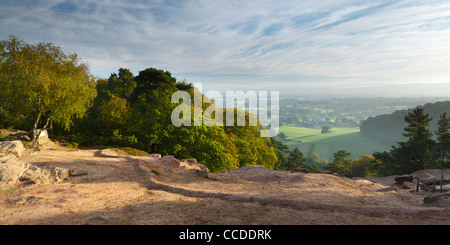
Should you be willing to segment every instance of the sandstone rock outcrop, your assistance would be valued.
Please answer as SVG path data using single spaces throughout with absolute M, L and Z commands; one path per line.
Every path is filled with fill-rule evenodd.
M 170 155 L 167 155 L 161 158 L 161 160 L 162 164 L 170 170 L 172 170 L 180 167 L 180 160 L 176 159 L 175 157 Z
M 48 131 L 46 130 L 42 130 L 39 135 L 37 140 L 37 144 L 40 146 L 43 146 L 49 144 L 51 141 L 48 136 Z
M 19 140 L 14 140 L 16 141 L 6 141 L 0 142 L 0 154 L 6 154 L 4 155 L 12 154 L 18 157 L 21 157 L 23 154 L 25 150 L 23 143 Z
M 57 183 L 61 182 L 66 179 L 70 176 L 70 171 L 67 169 L 52 167 L 54 168 L 46 169 L 40 168 L 29 163 L 19 160 L 14 154 L 4 155 L 0 155 L 0 191 L 4 191 L 19 186 L 29 184 L 36 184 Z

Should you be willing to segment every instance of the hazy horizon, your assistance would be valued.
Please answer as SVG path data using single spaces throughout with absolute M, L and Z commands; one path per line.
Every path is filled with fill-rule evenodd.
M 262 87 L 247 87 L 243 86 L 231 88 L 214 86 L 208 86 L 208 84 L 203 84 L 203 92 L 214 90 L 224 93 L 231 90 L 236 91 L 236 90 L 249 91 L 280 91 L 280 99 L 291 98 L 330 98 L 351 97 L 356 98 L 365 97 L 369 98 L 376 97 L 380 97 L 399 98 L 403 97 L 408 98 L 439 98 L 450 99 L 450 83 L 446 84 L 408 84 L 390 85 L 367 87 L 360 87 L 356 86 L 350 87 L 336 87 L 332 86 L 328 87 L 314 87 L 310 86 L 306 87 L 301 87 L 301 85 L 294 87 L 278 87 L 274 86 Z M 422 92 L 428 88 L 428 93 Z
M 450 3 L 443 1 L 328 1 L 209 1 L 199 0 L 177 1 L 149 1 L 128 0 L 109 2 L 85 0 L 77 2 L 51 0 L 37 1 L 19 1 L 5 0 L 0 2 L 0 39 L 5 40 L 10 35 L 15 35 L 30 43 L 43 41 L 52 42 L 68 53 L 77 53 L 89 66 L 91 72 L 95 77 L 107 78 L 121 68 L 129 68 L 136 76 L 140 70 L 152 67 L 169 71 L 178 79 L 193 83 L 202 83 L 205 90 L 278 90 L 281 97 L 294 95 L 305 96 L 386 96 L 395 97 L 446 96 L 450 90 Z

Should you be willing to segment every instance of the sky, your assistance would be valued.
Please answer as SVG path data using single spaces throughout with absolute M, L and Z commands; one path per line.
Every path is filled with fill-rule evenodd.
M 54 43 L 67 53 L 75 53 L 88 65 L 92 74 L 100 78 L 107 78 L 121 68 L 129 68 L 135 76 L 142 70 L 150 67 L 170 71 L 175 78 L 192 83 L 202 83 L 203 90 L 280 91 L 280 95 L 326 95 L 431 96 L 450 96 L 450 2 L 446 0 L 380 1 L 325 0 L 277 1 L 254 0 L 248 1 L 220 0 L 168 0 L 148 1 L 140 0 L 94 1 L 90 0 L 72 1 L 44 0 L 0 0 L 0 39 L 5 40 L 10 35 L 15 35 L 30 43 L 45 41 Z

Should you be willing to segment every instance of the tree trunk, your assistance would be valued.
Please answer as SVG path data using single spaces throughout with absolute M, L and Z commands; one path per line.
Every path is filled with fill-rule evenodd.
M 39 112 L 38 116 L 33 126 L 32 135 L 32 146 L 38 146 L 38 140 L 40 135 L 43 129 L 44 130 L 45 130 L 49 124 L 51 119 L 50 117 L 48 118 L 47 119 L 46 123 L 43 128 L 39 129 L 37 128 L 40 120 L 40 118 L 42 114 L 43 113 Z
M 41 114 L 42 114 L 40 110 L 37 117 L 37 118 L 33 126 L 32 133 L 32 146 L 36 146 L 37 144 L 37 140 L 41 132 L 37 129 L 39 121 L 40 121 Z

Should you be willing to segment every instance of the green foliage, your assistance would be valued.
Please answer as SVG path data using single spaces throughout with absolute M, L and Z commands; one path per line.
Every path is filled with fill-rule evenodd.
M 125 129 L 131 118 L 131 109 L 129 105 L 126 100 L 113 94 L 111 94 L 109 99 L 101 102 L 98 106 L 99 117 L 97 118 L 103 127 L 110 129 Z
M 236 151 L 236 147 L 230 139 L 225 133 L 222 128 L 216 127 L 210 127 L 202 126 L 193 128 L 202 129 L 206 132 L 200 135 L 195 146 L 198 149 L 195 149 L 192 155 L 205 164 L 212 172 L 216 172 L 220 171 L 227 170 L 239 167 L 238 164 L 238 160 Z
M 7 136 L 3 135 L 0 134 L 0 141 L 13 141 L 18 139 L 16 138 L 11 136 Z
M 377 171 L 377 175 L 380 176 L 401 175 L 402 173 L 401 169 L 399 167 L 398 163 L 395 159 L 393 155 L 398 147 L 394 146 L 393 146 L 391 151 L 390 152 L 386 151 L 380 152 L 374 152 L 373 155 L 376 160 L 376 161 L 380 163 L 380 165 Z
M 69 147 L 75 148 L 79 145 L 94 145 L 113 146 L 134 154 L 159 153 L 163 155 L 173 155 L 178 158 L 195 158 L 214 172 L 250 165 L 258 164 L 270 169 L 291 169 L 297 167 L 317 168 L 321 158 L 318 155 L 306 165 L 307 158 L 298 148 L 290 151 L 288 147 L 276 139 L 260 137 L 260 124 L 249 127 L 249 114 L 245 112 L 245 126 L 206 126 L 204 121 L 200 126 L 184 127 L 175 127 L 171 121 L 171 112 L 178 105 L 171 102 L 171 95 L 178 90 L 188 91 L 192 99 L 195 89 L 185 80 L 177 81 L 170 72 L 152 68 L 143 70 L 135 77 L 129 69 L 121 68 L 107 79 L 93 79 L 86 65 L 74 54 L 66 54 L 53 44 L 44 42 L 32 45 L 12 36 L 8 40 L 0 41 L 0 125 L 9 127 L 17 126 L 35 131 L 39 127 L 48 127 L 53 130 L 52 134 L 67 143 Z M 211 103 L 204 102 L 194 115 L 212 107 Z M 235 110 L 235 124 L 237 125 L 237 110 Z M 222 112 L 218 108 L 215 113 Z
M 79 144 L 75 142 L 65 142 L 64 145 L 69 148 L 74 149 L 78 149 Z
M 331 163 L 327 164 L 326 169 L 336 173 L 342 176 L 349 177 L 349 178 L 356 177 L 367 177 L 376 175 L 380 164 L 380 162 L 376 160 L 374 156 L 368 155 L 362 155 L 357 159 L 352 161 L 350 158 L 351 153 L 344 150 L 334 153 L 334 159 Z
M 432 138 L 432 133 L 427 128 L 432 118 L 429 118 L 429 115 L 424 113 L 423 108 L 418 107 L 405 116 L 405 120 L 408 124 L 408 126 L 404 128 L 405 133 L 402 134 L 409 139 L 405 142 L 398 142 L 399 146 L 394 156 L 399 163 L 401 169 L 407 173 L 409 173 L 424 169 L 428 164 L 427 168 L 434 162 L 433 155 L 434 142 Z
M 89 111 L 87 118 L 78 122 L 77 127 L 71 131 L 79 132 L 69 138 L 85 142 L 87 144 L 96 144 L 120 147 L 131 147 L 154 153 L 159 153 L 163 155 L 173 155 L 178 158 L 196 158 L 200 162 L 204 164 L 212 171 L 221 171 L 239 167 L 238 149 L 234 143 L 238 142 L 243 143 L 242 136 L 239 140 L 234 134 L 226 134 L 224 127 L 207 127 L 203 125 L 196 127 L 176 127 L 171 124 L 171 111 L 178 105 L 171 103 L 171 95 L 180 88 L 189 90 L 188 92 L 193 93 L 192 85 L 185 82 L 178 82 L 167 72 L 150 68 L 140 72 L 138 76 L 132 79 L 128 76 L 132 74 L 126 69 L 119 69 L 119 75 L 114 74 L 107 80 L 100 78 L 97 82 L 98 95 Z M 117 81 L 126 77 L 130 87 L 124 86 L 124 83 Z M 268 145 L 260 146 L 260 151 L 264 152 L 264 148 L 269 149 Z M 265 156 L 260 156 L 261 159 L 271 159 Z M 131 91 L 132 87 L 132 93 L 124 93 L 120 91 Z M 134 87 L 133 80 L 137 81 Z M 128 99 L 126 94 L 130 94 Z M 262 160 L 260 164 L 265 164 Z
M 289 152 L 289 147 L 281 142 L 274 138 L 271 138 L 269 142 L 269 146 L 273 148 L 275 152 L 277 158 L 277 162 L 275 164 L 274 169 L 282 169 L 284 164 L 287 162 L 287 155 Z
M 123 152 L 128 155 L 135 156 L 145 156 L 150 154 L 146 152 L 141 150 L 130 147 L 120 147 L 116 149 L 119 151 L 117 152 Z
M 282 132 L 280 132 L 277 136 L 277 138 L 279 138 L 283 140 L 286 140 L 287 136 Z
M 18 118 L 22 116 L 35 119 L 34 129 L 38 128 L 41 117 L 46 120 L 44 128 L 52 122 L 58 124 L 67 130 L 72 126 L 74 119 L 83 117 L 86 111 L 91 105 L 92 100 L 96 94 L 93 80 L 86 65 L 80 61 L 76 54 L 68 55 L 62 52 L 60 48 L 51 43 L 42 42 L 32 45 L 12 36 L 7 40 L 1 41 L 3 49 L 1 56 L 2 63 L 0 67 L 0 105 L 11 113 L 11 117 Z M 31 119 L 28 123 L 32 123 Z
M 361 134 L 359 128 L 335 128 L 329 133 L 325 134 L 321 134 L 321 128 L 311 128 L 297 127 L 290 125 L 280 126 L 280 131 L 284 133 L 287 136 L 287 140 L 280 139 L 280 141 L 289 146 L 290 150 L 296 147 L 301 151 L 309 158 L 311 158 L 313 153 L 318 153 L 323 161 L 325 159 L 331 162 L 333 159 L 333 153 L 334 153 L 342 149 L 352 152 L 352 159 L 355 160 L 362 155 L 369 155 L 376 151 L 382 151 L 389 150 L 391 145 L 385 144 Z M 323 164 L 319 165 L 322 169 Z
M 293 170 L 295 168 L 301 168 L 305 167 L 305 162 L 306 164 L 307 159 L 303 154 L 298 148 L 294 148 L 293 150 L 289 152 L 288 158 L 286 163 L 283 165 L 283 169 L 289 170 Z
M 249 126 L 249 114 L 245 111 L 245 126 L 225 126 L 224 129 L 227 135 L 233 139 L 234 143 L 237 148 L 237 152 L 239 164 L 237 165 L 240 167 L 248 165 L 262 165 L 266 168 L 273 169 L 278 161 L 276 153 L 274 148 L 270 146 L 270 139 L 261 137 L 260 138 L 259 121 L 257 126 Z M 237 111 L 235 108 L 234 119 L 234 125 L 237 125 Z
M 183 126 L 179 127 L 171 126 L 168 127 L 168 134 L 161 139 L 161 145 L 160 154 L 170 154 L 180 159 L 191 158 L 195 158 L 200 162 L 205 165 L 213 172 L 228 170 L 238 167 L 237 149 L 232 140 L 225 133 L 222 127 L 212 126 L 214 127 L 208 127 L 203 125 L 194 127 Z
M 166 89 L 172 89 L 177 90 L 176 85 L 176 79 L 172 76 L 170 72 L 168 71 L 159 70 L 154 68 L 148 68 L 139 72 L 138 76 L 135 77 L 136 87 L 131 95 L 130 100 L 133 103 L 139 100 L 141 94 L 147 95 L 151 94 L 154 90 L 163 88 Z M 169 93 L 168 96 L 172 96 L 172 93 Z
M 119 130 L 117 129 L 113 131 L 111 136 L 106 138 L 105 143 L 112 146 L 127 147 L 125 146 L 132 147 L 138 147 L 139 143 L 137 138 L 134 135 L 128 136 L 120 134 Z
M 369 137 L 391 145 L 395 144 L 399 141 L 405 141 L 406 139 L 402 134 L 403 130 L 408 125 L 404 119 L 406 115 L 415 109 L 410 109 L 408 110 L 398 110 L 391 114 L 387 114 L 379 115 L 375 117 L 370 117 L 363 121 L 360 126 L 362 134 Z M 429 103 L 422 106 L 425 113 L 429 114 L 429 117 L 437 119 L 444 113 L 450 114 L 450 101 L 441 101 L 443 102 Z M 437 120 L 432 120 L 429 125 L 429 130 L 432 132 L 436 131 L 438 127 Z
M 440 118 L 438 122 L 438 128 L 436 132 L 435 133 L 437 137 L 436 142 L 437 140 L 437 156 L 439 160 L 439 163 L 442 168 L 450 168 L 450 121 L 447 117 L 447 116 L 446 112 L 440 116 Z
M 331 128 L 333 128 L 329 125 L 326 125 L 322 127 L 321 133 L 324 134 L 331 132 Z
M 330 163 L 328 164 L 327 169 L 340 175 L 345 176 L 351 176 L 352 170 L 352 162 L 350 158 L 351 154 L 351 153 L 344 150 L 337 151 L 339 152 L 334 153 L 334 160 Z
M 350 176 L 347 177 L 366 177 L 375 176 L 379 167 L 380 163 L 376 160 L 374 156 L 368 155 L 362 155 L 361 157 L 352 162 L 352 171 Z
M 325 168 L 326 165 L 321 162 L 321 159 L 319 154 L 318 153 L 314 153 L 310 156 L 312 157 L 308 157 L 306 163 L 306 168 L 310 169 L 311 173 L 312 172 L 318 173 L 321 172 L 321 169 Z
M 271 138 L 270 141 L 269 146 L 274 148 L 275 154 L 276 152 L 277 161 L 275 165 L 274 169 L 279 170 L 292 170 L 295 168 L 306 168 L 315 173 L 321 172 L 322 168 L 328 164 L 325 158 L 325 162 L 321 161 L 321 156 L 317 153 L 313 153 L 311 157 L 307 157 L 302 150 L 295 147 L 291 151 L 288 146 L 279 141 L 275 138 Z
M 409 139 L 406 141 L 398 142 L 398 146 L 392 146 L 391 152 L 385 152 L 381 153 L 377 152 L 373 154 L 377 161 L 382 163 L 378 171 L 379 175 L 394 175 L 409 174 L 413 172 L 427 168 L 435 168 L 444 166 L 438 161 L 439 145 L 433 140 L 431 131 L 428 129 L 431 118 L 425 113 L 423 108 L 417 107 L 406 115 L 404 119 L 407 125 L 404 129 L 403 135 Z M 442 115 L 439 124 L 438 139 L 442 136 L 446 137 L 446 125 L 445 121 L 447 120 L 445 115 Z M 437 141 L 441 142 L 442 138 Z
M 178 90 L 188 91 L 192 89 L 193 87 L 193 85 L 184 80 L 181 81 L 177 82 L 176 81 L 176 86 Z
M 120 68 L 118 72 L 118 74 L 114 73 L 110 76 L 106 85 L 106 90 L 118 97 L 128 100 L 133 92 L 134 89 L 137 85 L 135 81 L 135 79 L 132 73 L 129 69 Z
M 0 128 L 5 128 L 6 123 L 8 122 L 9 116 L 9 111 L 8 111 L 4 108 L 1 107 L 1 104 L 0 107 Z
M 159 153 L 163 154 L 164 146 L 162 140 L 164 137 L 169 136 L 168 132 L 168 128 L 171 124 L 171 112 L 174 107 L 170 100 L 172 93 L 176 91 L 176 87 L 172 86 L 163 85 L 145 93 L 141 93 L 135 102 L 130 105 L 133 111 L 131 120 L 130 131 L 139 139 L 142 146 L 146 151 L 154 153 L 160 152 Z

